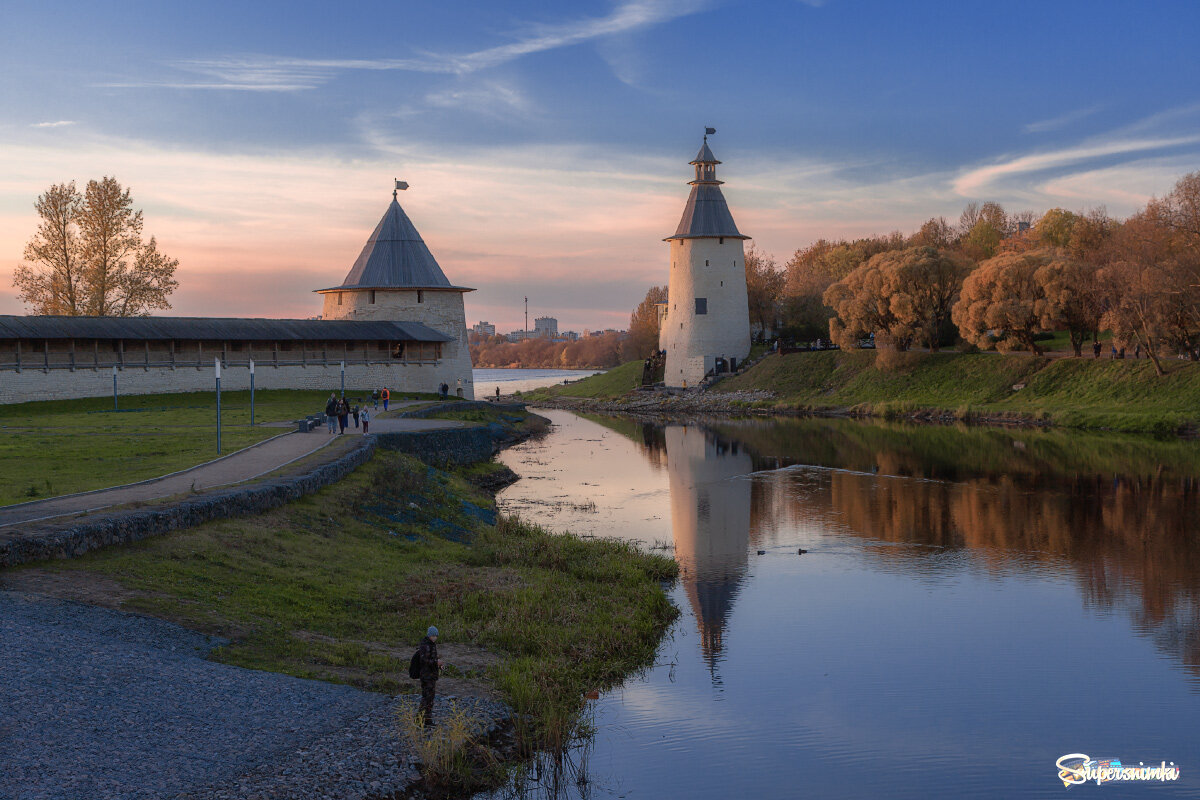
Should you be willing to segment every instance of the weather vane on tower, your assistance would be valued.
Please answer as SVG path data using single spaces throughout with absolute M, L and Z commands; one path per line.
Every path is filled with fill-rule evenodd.
M 706 127 L 705 132 L 704 141 L 707 142 L 707 135 L 713 135 L 716 133 L 716 129 L 712 127 Z
M 398 191 L 405 190 L 410 187 L 407 182 L 395 179 L 395 185 L 393 193 L 393 200 L 397 199 L 397 195 Z

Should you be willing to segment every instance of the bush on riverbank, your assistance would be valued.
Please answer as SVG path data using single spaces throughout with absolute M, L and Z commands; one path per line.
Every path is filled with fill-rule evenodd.
M 619 543 L 552 534 L 516 519 L 497 518 L 493 501 L 461 479 L 395 453 L 381 452 L 347 479 L 312 496 L 258 517 L 212 523 L 62 563 L 39 565 L 93 587 L 110 585 L 109 602 L 231 639 L 211 656 L 222 662 L 389 692 L 415 691 L 406 674 L 409 657 L 431 623 L 441 628 L 448 685 L 474 683 L 502 694 L 516 711 L 533 716 L 525 731 L 533 743 L 567 736 L 586 690 L 606 688 L 649 661 L 664 630 L 677 613 L 659 582 L 675 576 L 675 561 Z M 457 660 L 456 649 L 474 656 Z

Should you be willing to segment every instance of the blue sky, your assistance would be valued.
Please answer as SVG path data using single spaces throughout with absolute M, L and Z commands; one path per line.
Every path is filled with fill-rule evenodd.
M 309 316 L 318 308 L 308 290 L 340 281 L 386 205 L 394 175 L 414 185 L 401 200 L 453 281 L 480 288 L 468 297 L 468 316 L 516 326 L 521 296 L 568 328 L 622 326 L 648 285 L 666 282 L 666 245 L 687 194 L 688 166 L 705 125 L 712 125 L 727 197 L 741 228 L 782 261 L 815 238 L 914 229 L 932 215 L 956 217 L 964 202 L 993 199 L 1014 211 L 1101 206 L 1125 215 L 1200 165 L 1200 3 L 949 3 L 864 0 L 721 2 L 635 0 L 575 3 L 122 3 L 116 11 L 93 4 L 6 3 L 0 61 L 0 271 L 15 266 L 34 227 L 32 199 L 52 182 L 114 174 L 131 188 L 161 246 L 182 259 L 176 313 Z M 0 285 L 0 313 L 20 313 L 7 280 Z

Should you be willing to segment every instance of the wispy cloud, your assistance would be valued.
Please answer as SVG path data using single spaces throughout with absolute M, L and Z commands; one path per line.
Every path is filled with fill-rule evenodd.
M 56 128 L 69 126 L 77 124 L 75 120 L 60 120 L 58 121 L 50 121 L 34 123 L 29 127 L 38 128 Z
M 1092 115 L 1099 111 L 1103 106 L 1098 104 L 1090 107 L 1073 110 L 1052 118 L 1036 121 L 1022 126 L 1025 133 L 1038 133 L 1056 130 L 1067 126 L 1072 123 Z
M 528 117 L 537 112 L 535 106 L 520 89 L 510 84 L 497 81 L 485 81 L 477 85 L 453 88 L 430 93 L 425 98 L 427 104 L 433 107 L 463 110 L 495 118 L 508 118 L 513 116 Z
M 1158 150 L 1185 145 L 1200 143 L 1200 135 L 1163 138 L 1124 139 L 1088 144 L 1011 158 L 1002 162 L 968 170 L 959 175 L 953 182 L 953 190 L 962 197 L 976 197 L 987 191 L 991 186 L 1002 178 L 1050 170 L 1105 157 Z
M 315 89 L 327 83 L 340 71 L 404 71 L 464 75 L 499 66 L 528 55 L 576 45 L 657 25 L 698 12 L 707 5 L 706 0 L 627 0 L 607 15 L 554 24 L 531 24 L 517 34 L 516 41 L 463 54 L 424 53 L 415 58 L 383 59 L 318 59 L 268 56 L 240 56 L 210 59 L 191 59 L 175 62 L 170 66 L 200 78 L 156 81 L 120 81 L 101 84 L 108 88 L 151 88 L 291 92 Z

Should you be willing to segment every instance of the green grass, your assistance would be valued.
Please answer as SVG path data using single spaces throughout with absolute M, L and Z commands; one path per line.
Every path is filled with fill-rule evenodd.
M 876 369 L 872 351 L 803 353 L 769 357 L 744 374 L 721 382 L 719 391 L 766 390 L 777 394 L 776 407 L 821 410 L 846 408 L 889 418 L 919 411 L 948 412 L 962 418 L 1004 417 L 1047 420 L 1064 426 L 1161 433 L 1196 427 L 1200 422 L 1200 365 L 1171 360 L 1164 362 L 1169 374 L 1157 377 L 1149 360 L 1052 358 L 984 353 L 901 354 L 901 364 L 893 369 Z M 1025 387 L 1016 391 L 1011 387 L 1024 383 Z
M 383 452 L 348 478 L 308 498 L 254 518 L 216 522 L 73 560 L 38 565 L 49 570 L 102 574 L 137 593 L 122 607 L 167 618 L 233 640 L 212 654 L 216 661 L 391 692 L 412 690 L 406 675 L 408 659 L 430 623 L 439 626 L 443 646 L 469 642 L 501 655 L 484 677 L 521 713 L 532 714 L 539 724 L 528 734 L 543 742 L 564 735 L 587 690 L 610 687 L 651 659 L 664 630 L 677 613 L 659 583 L 677 575 L 673 559 L 641 552 L 627 543 L 554 534 L 512 518 L 492 522 L 493 502 L 458 476 L 436 471 L 406 456 Z
M 541 397 L 573 397 L 599 399 L 609 399 L 619 397 L 631 391 L 640 384 L 642 378 L 643 360 L 637 360 L 626 363 L 602 373 L 585 378 L 577 382 L 539 389 L 525 394 L 525 400 L 535 400 Z

